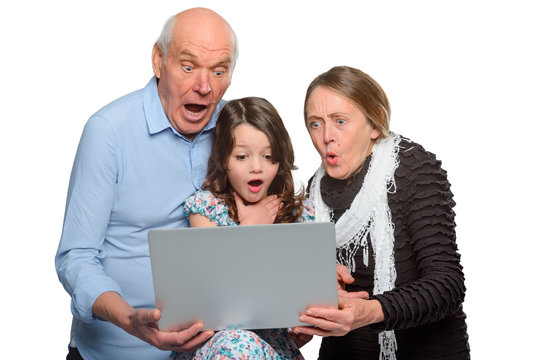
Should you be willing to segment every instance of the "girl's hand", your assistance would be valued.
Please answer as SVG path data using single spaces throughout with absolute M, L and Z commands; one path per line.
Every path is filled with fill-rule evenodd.
M 275 195 L 270 195 L 256 203 L 249 205 L 245 205 L 242 198 L 235 192 L 233 193 L 238 213 L 238 219 L 241 225 L 271 224 L 273 224 L 277 215 L 278 211 L 282 206 L 281 200 Z

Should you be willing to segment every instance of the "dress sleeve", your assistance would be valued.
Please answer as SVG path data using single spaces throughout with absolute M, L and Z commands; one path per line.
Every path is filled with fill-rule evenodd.
M 112 291 L 122 294 L 120 287 L 115 281 L 106 274 L 101 264 L 104 257 L 103 246 L 113 203 L 117 180 L 118 168 L 118 160 L 115 144 L 114 131 L 111 125 L 104 119 L 98 116 L 94 116 L 87 122 L 81 138 L 73 166 L 68 192 L 62 234 L 56 256 L 55 263 L 58 276 L 65 289 L 71 296 L 71 309 L 74 316 L 85 322 L 96 321 L 91 308 L 96 300 L 103 292 Z
M 315 212 L 314 207 L 309 199 L 305 199 L 304 201 L 303 199 L 303 212 L 301 217 L 300 222 L 304 223 L 307 222 L 314 222 L 315 220 Z
M 383 328 L 396 330 L 414 327 L 443 319 L 459 310 L 465 296 L 464 276 L 460 262 L 460 256 L 457 251 L 453 205 L 455 205 L 446 173 L 441 167 L 441 163 L 435 156 L 416 144 L 410 151 L 401 153 L 401 166 L 404 171 L 400 171 L 400 176 L 408 179 L 407 188 L 402 189 L 404 212 L 404 224 L 410 243 L 416 261 L 419 279 L 374 297 L 381 302 L 385 317 Z M 395 228 L 396 236 L 399 229 Z
M 184 206 L 184 215 L 189 223 L 189 215 L 192 213 L 201 215 L 220 226 L 232 225 L 229 220 L 228 213 L 228 208 L 222 199 L 217 198 L 210 192 L 206 190 L 199 190 L 192 196 L 187 199 Z

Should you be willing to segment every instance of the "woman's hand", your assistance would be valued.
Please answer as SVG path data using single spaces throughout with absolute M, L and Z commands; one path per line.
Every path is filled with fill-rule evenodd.
M 345 290 L 346 284 L 351 284 L 354 282 L 354 278 L 351 275 L 347 267 L 343 265 L 339 264 L 337 264 L 337 272 L 338 290 Z
M 241 225 L 271 224 L 273 224 L 279 210 L 282 206 L 281 199 L 274 195 L 267 196 L 267 197 L 254 204 L 249 205 L 245 205 L 242 198 L 238 194 L 234 192 L 234 197 L 238 213 L 238 219 Z
M 309 307 L 306 312 L 300 315 L 299 320 L 306 323 L 315 326 L 313 327 L 300 326 L 292 329 L 292 333 L 301 334 L 325 336 L 342 336 L 354 329 L 375 323 L 383 321 L 384 317 L 381 305 L 378 300 L 366 300 L 366 292 L 350 293 L 340 289 L 339 294 L 339 308 Z

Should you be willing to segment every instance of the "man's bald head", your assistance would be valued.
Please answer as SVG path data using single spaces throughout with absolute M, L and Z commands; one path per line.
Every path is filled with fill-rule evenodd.
M 163 59 L 166 61 L 168 50 L 175 33 L 181 35 L 182 29 L 192 27 L 193 25 L 200 29 L 204 29 L 203 33 L 208 34 L 229 34 L 233 43 L 233 52 L 232 65 L 234 66 L 239 54 L 236 34 L 226 20 L 214 11 L 206 8 L 191 8 L 170 17 L 164 25 L 160 35 L 156 42 L 157 45 L 163 54 Z

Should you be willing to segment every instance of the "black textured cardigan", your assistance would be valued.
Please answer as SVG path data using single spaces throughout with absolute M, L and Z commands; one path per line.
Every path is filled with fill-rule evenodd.
M 395 242 L 394 247 L 397 277 L 395 289 L 379 295 L 372 296 L 373 286 L 374 259 L 369 238 L 369 259 L 367 268 L 363 264 L 363 253 L 360 249 L 355 257 L 356 271 L 352 274 L 355 280 L 353 284 L 347 286 L 348 291 L 368 291 L 371 296 L 379 300 L 382 305 L 385 320 L 381 323 L 357 329 L 342 337 L 329 337 L 323 339 L 319 355 L 321 360 L 346 359 L 379 359 L 378 333 L 383 330 L 395 330 L 397 345 L 397 359 L 448 359 L 457 360 L 470 358 L 466 322 L 462 307 L 465 292 L 464 277 L 457 250 L 453 207 L 454 203 L 446 173 L 434 155 L 410 140 L 402 137 L 399 154 L 400 166 L 395 170 L 396 192 L 387 195 L 394 225 Z M 368 162 L 350 181 L 333 179 L 326 175 L 321 181 L 322 200 L 333 210 L 334 223 L 349 208 L 355 196 L 361 188 L 368 166 Z

